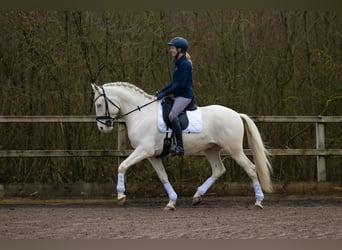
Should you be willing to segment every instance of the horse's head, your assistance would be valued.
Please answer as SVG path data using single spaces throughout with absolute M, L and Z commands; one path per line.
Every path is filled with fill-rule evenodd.
M 111 132 L 113 128 L 113 120 L 117 114 L 120 110 L 119 106 L 115 104 L 112 100 L 110 100 L 106 94 L 105 90 L 103 86 L 98 86 L 95 84 L 91 84 L 94 94 L 94 103 L 95 107 L 97 124 L 98 128 L 101 132 Z

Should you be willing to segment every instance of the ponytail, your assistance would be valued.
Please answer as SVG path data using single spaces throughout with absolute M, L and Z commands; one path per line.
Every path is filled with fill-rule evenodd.
M 186 54 L 186 59 L 190 62 L 191 66 L 193 66 L 190 54 L 187 52 L 186 52 L 185 56 Z

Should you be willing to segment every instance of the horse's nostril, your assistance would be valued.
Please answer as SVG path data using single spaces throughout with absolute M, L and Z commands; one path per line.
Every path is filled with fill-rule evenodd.
M 100 127 L 101 130 L 103 130 L 103 127 Z

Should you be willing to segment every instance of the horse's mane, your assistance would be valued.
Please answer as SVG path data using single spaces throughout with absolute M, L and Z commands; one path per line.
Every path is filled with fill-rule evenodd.
M 126 82 L 114 82 L 110 83 L 107 83 L 102 86 L 113 86 L 126 87 L 130 88 L 146 97 L 150 99 L 154 98 L 153 97 L 153 96 L 147 93 L 143 90 L 133 84 Z

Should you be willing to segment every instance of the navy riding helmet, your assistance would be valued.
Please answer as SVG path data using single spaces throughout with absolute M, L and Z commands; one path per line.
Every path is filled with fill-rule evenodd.
M 181 50 L 184 54 L 187 51 L 188 47 L 188 42 L 185 38 L 181 37 L 175 37 L 171 39 L 168 43 L 169 46 L 175 46 L 177 48 L 181 48 Z

